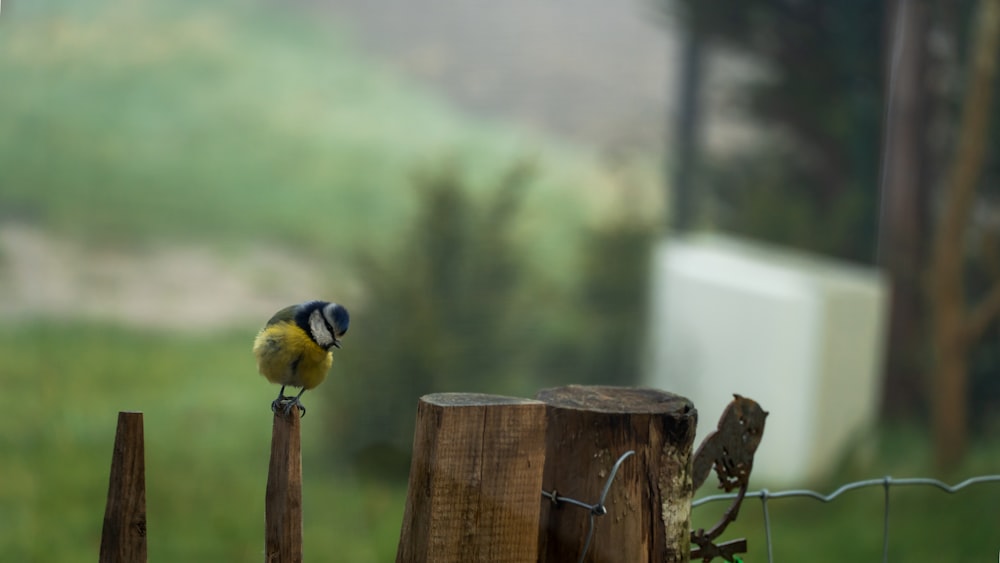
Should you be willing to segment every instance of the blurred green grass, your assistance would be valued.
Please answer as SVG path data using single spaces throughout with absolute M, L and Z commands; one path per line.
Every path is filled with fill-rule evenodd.
M 997 507 L 1000 503 L 1000 483 L 985 483 L 968 487 L 953 495 L 935 488 L 919 486 L 892 486 L 890 493 L 889 561 L 916 562 L 963 561 L 985 561 L 994 559 L 999 551 Z M 772 499 L 768 501 L 774 561 L 882 561 L 884 488 L 876 486 L 846 492 L 828 504 L 809 498 Z M 885 477 L 936 477 L 953 486 L 971 476 L 1000 474 L 1000 450 L 994 442 L 978 442 L 961 466 L 949 475 L 938 475 L 933 466 L 926 429 L 909 426 L 886 427 L 861 451 L 849 456 L 840 468 L 832 468 L 830 477 L 807 487 L 827 495 L 846 483 Z M 762 504 L 759 499 L 747 499 L 743 504 L 737 521 L 727 529 L 722 541 L 745 536 L 749 541 L 749 551 L 743 561 L 768 561 Z M 715 502 L 692 509 L 693 527 L 710 529 L 728 507 L 728 502 Z M 697 496 L 705 496 L 722 492 L 713 488 L 717 482 L 713 474 Z M 772 493 L 785 488 L 768 487 Z M 752 484 L 751 491 L 761 488 Z
M 145 426 L 150 561 L 238 561 L 259 559 L 263 550 L 263 494 L 269 450 L 271 416 L 268 405 L 276 390 L 256 375 L 249 346 L 253 333 L 179 334 L 118 328 L 104 325 L 35 325 L 0 329 L 0 357 L 4 357 L 4 393 L 0 395 L 0 406 L 9 422 L 0 439 L 0 550 L 9 561 L 93 561 L 98 550 L 113 440 L 118 410 L 143 410 Z M 323 420 L 320 415 L 303 423 L 305 552 L 317 560 L 384 561 L 393 559 L 402 515 L 404 487 L 369 483 L 344 470 L 335 473 L 323 453 Z M 324 399 L 319 392 L 307 400 L 316 413 L 323 413 Z
M 36 324 L 0 329 L 0 357 L 4 358 L 5 393 L 0 394 L 0 407 L 8 419 L 8 428 L 0 437 L 0 550 L 13 561 L 92 561 L 97 553 L 117 410 L 142 410 L 145 414 L 150 561 L 259 559 L 262 550 L 263 500 L 271 422 L 268 405 L 276 390 L 255 374 L 249 349 L 253 329 L 223 333 L 184 334 L 89 324 Z M 303 423 L 305 553 L 316 560 L 388 561 L 394 558 L 405 494 L 404 484 L 376 483 L 330 461 L 326 455 L 323 411 L 330 403 L 321 391 L 307 397 L 313 416 Z M 1000 500 L 1000 485 L 984 483 L 950 496 L 933 489 L 901 488 L 892 490 L 890 558 L 895 561 L 983 561 L 997 553 L 995 508 Z M 828 505 L 809 500 L 772 500 L 769 504 L 776 561 L 878 561 L 881 553 L 882 490 L 878 487 L 850 492 Z M 923 438 L 912 428 L 885 430 L 875 460 L 847 465 L 815 488 L 825 493 L 848 481 L 890 474 L 897 477 L 930 476 L 930 458 Z M 745 561 L 766 561 L 760 501 L 749 500 L 725 538 L 749 537 L 751 549 Z M 950 480 L 994 472 L 1000 461 L 998 449 L 979 443 L 967 462 Z M 694 509 L 694 525 L 711 526 L 726 506 L 715 504 Z

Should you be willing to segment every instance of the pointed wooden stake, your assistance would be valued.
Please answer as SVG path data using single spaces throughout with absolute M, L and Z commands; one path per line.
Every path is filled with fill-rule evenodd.
M 143 414 L 139 412 L 119 412 L 110 476 L 99 558 L 100 563 L 144 563 L 147 559 L 145 491 Z
M 290 414 L 274 413 L 271 450 L 265 502 L 265 563 L 301 563 L 303 559 L 302 552 L 302 475 L 301 458 L 300 415 L 298 407 L 293 407 Z

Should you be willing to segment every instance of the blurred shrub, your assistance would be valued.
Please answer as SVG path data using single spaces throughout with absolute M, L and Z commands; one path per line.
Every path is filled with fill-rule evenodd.
M 500 180 L 487 201 L 476 202 L 464 185 L 459 171 L 452 165 L 415 177 L 420 209 L 395 252 L 386 260 L 362 255 L 360 272 L 366 286 L 367 302 L 353 323 L 349 375 L 339 379 L 334 435 L 340 452 L 360 455 L 367 466 L 404 470 L 416 399 L 422 394 L 445 391 L 498 392 L 501 380 L 517 360 L 518 329 L 513 305 L 520 290 L 522 273 L 511 234 L 531 169 L 525 166 L 515 167 Z
M 561 339 L 552 337 L 538 352 L 536 365 L 539 373 L 554 375 L 553 386 L 569 383 L 631 385 L 638 384 L 647 324 L 646 314 L 649 292 L 649 260 L 655 229 L 649 224 L 630 217 L 624 217 L 591 230 L 584 235 L 582 272 L 577 286 L 570 295 L 571 303 L 564 316 L 570 328 Z
M 533 179 L 532 166 L 521 163 L 511 168 L 488 189 L 473 191 L 466 184 L 459 169 L 451 165 L 415 176 L 419 209 L 397 249 L 385 260 L 363 255 L 360 269 L 366 284 L 366 303 L 354 313 L 349 351 L 338 358 L 343 376 L 332 379 L 335 405 L 331 424 L 333 445 L 339 459 L 361 465 L 364 475 L 396 477 L 406 476 L 416 403 L 420 395 L 436 392 L 478 392 L 532 396 L 540 387 L 573 383 L 623 384 L 636 382 L 642 333 L 650 227 L 623 220 L 585 233 L 580 274 L 572 287 L 561 287 L 530 265 L 531 238 L 518 238 L 518 216 Z

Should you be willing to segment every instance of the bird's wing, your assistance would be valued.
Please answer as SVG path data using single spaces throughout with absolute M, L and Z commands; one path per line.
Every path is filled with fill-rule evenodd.
M 280 310 L 274 314 L 265 326 L 269 326 L 283 322 L 293 322 L 298 305 L 293 305 Z

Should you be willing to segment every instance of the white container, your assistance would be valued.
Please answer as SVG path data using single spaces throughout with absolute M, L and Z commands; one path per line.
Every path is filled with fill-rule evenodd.
M 650 357 L 646 384 L 689 397 L 699 411 L 697 446 L 715 426 L 722 411 L 735 392 L 753 399 L 769 412 L 762 443 L 757 452 L 751 481 L 771 485 L 801 485 L 822 477 L 836 465 L 849 442 L 873 428 L 877 414 L 885 331 L 886 283 L 878 271 L 801 253 L 717 236 L 704 235 L 666 240 L 654 251 Z

